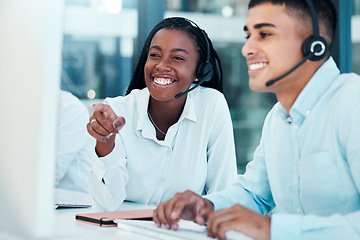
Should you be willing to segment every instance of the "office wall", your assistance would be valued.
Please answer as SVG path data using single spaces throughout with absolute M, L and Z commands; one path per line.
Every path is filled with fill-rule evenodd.
M 148 31 L 151 25 L 139 29 L 139 20 L 138 9 L 154 15 L 152 7 L 141 9 L 143 5 L 125 5 L 121 11 L 114 15 L 105 11 L 99 12 L 96 6 L 66 6 L 66 24 L 64 40 L 64 53 L 63 84 L 80 97 L 84 99 L 88 98 L 87 94 L 89 90 L 94 90 L 96 94 L 95 99 L 101 99 L 107 96 L 115 96 L 123 94 L 131 78 L 136 58 L 136 52 L 143 46 L 137 41 L 138 31 Z M 247 67 L 244 59 L 241 54 L 241 49 L 245 41 L 245 35 L 242 28 L 247 15 L 247 0 L 234 1 L 206 0 L 188 1 L 180 0 L 158 1 L 150 6 L 154 7 L 166 4 L 163 16 L 183 16 L 192 19 L 208 32 L 222 60 L 224 71 L 224 93 L 229 105 L 232 114 L 237 152 L 239 173 L 244 172 L 244 167 L 251 159 L 260 137 L 262 124 L 266 114 L 276 101 L 274 95 L 258 93 L 249 90 L 248 85 Z M 359 44 L 358 31 L 353 30 L 352 55 L 352 68 L 355 72 L 359 71 Z M 360 29 L 360 24 L 356 15 L 352 17 L 352 29 Z M 343 36 L 346 40 L 350 37 Z M 157 19 L 159 13 L 155 13 Z M 340 52 L 342 47 L 338 46 Z M 81 18 L 81 22 L 76 19 Z

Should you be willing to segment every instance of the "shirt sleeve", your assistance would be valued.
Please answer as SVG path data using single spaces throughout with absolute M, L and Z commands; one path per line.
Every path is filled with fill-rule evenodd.
M 103 157 L 99 157 L 95 154 L 93 161 L 92 169 L 89 180 L 90 184 L 90 190 L 95 200 L 100 206 L 104 211 L 114 211 L 118 209 L 126 197 L 126 192 L 125 188 L 127 183 L 128 183 L 129 177 L 128 171 L 126 166 L 127 164 L 127 159 L 126 152 L 122 138 L 123 138 L 121 130 L 120 130 L 119 134 L 116 134 L 115 143 L 114 149 L 107 155 Z M 115 109 L 110 103 L 105 100 L 105 104 L 109 104 L 111 107 Z
M 217 101 L 214 108 L 210 130 L 211 128 L 207 150 L 207 156 L 208 162 L 207 166 L 208 170 L 208 176 L 207 174 L 205 189 L 208 194 L 217 191 L 222 190 L 234 183 L 236 179 L 237 174 L 236 157 L 232 123 L 228 105 L 223 95 L 218 95 L 220 96 Z
M 272 210 L 275 206 L 275 204 L 270 190 L 263 153 L 263 145 L 261 141 L 255 152 L 253 160 L 247 165 L 245 175 L 238 175 L 238 180 L 230 187 L 222 191 L 211 194 L 205 197 L 213 203 L 215 210 L 218 210 L 231 207 L 235 204 L 240 204 L 245 206 L 254 211 L 262 214 L 266 214 Z
M 245 174 L 241 175 L 238 175 L 236 182 L 226 189 L 222 191 L 211 194 L 205 197 L 213 203 L 215 210 L 218 210 L 231 207 L 236 204 L 241 204 L 252 210 L 261 214 L 266 214 L 272 210 L 275 206 L 270 187 L 267 172 L 265 161 L 264 146 L 264 136 L 267 123 L 267 119 L 265 119 L 264 125 L 262 133 L 263 135 L 258 146 L 255 151 L 252 161 L 247 164 Z
M 115 146 L 112 152 L 104 157 L 98 158 L 100 157 L 95 156 L 90 177 L 90 182 L 91 192 L 96 202 L 101 206 L 104 211 L 115 211 L 121 204 L 126 198 L 126 194 L 125 187 L 128 181 L 128 172 L 126 166 L 127 160 L 121 138 L 118 134 L 116 137 Z

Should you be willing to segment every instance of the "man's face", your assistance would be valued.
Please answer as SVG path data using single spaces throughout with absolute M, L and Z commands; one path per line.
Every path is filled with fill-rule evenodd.
M 301 49 L 302 44 L 306 37 L 305 34 L 300 35 L 302 27 L 300 23 L 294 18 L 289 16 L 285 10 L 285 5 L 274 5 L 270 3 L 263 3 L 250 9 L 244 30 L 248 37 L 248 39 L 242 50 L 242 54 L 247 59 L 249 78 L 249 85 L 252 90 L 262 92 L 274 92 L 281 91 L 281 88 L 289 88 L 301 74 L 301 66 L 296 70 L 270 87 L 265 86 L 266 82 L 281 76 L 287 72 L 304 58 Z

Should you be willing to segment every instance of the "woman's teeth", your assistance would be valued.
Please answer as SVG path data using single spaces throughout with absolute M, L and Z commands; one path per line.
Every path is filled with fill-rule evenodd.
M 173 80 L 169 78 L 154 78 L 154 82 L 160 85 L 168 85 L 173 82 Z

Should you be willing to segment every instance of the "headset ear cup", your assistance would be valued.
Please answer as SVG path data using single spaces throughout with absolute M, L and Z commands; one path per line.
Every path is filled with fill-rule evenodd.
M 213 75 L 213 67 L 211 63 L 207 62 L 203 62 L 198 65 L 196 73 L 198 79 L 203 82 L 207 82 L 211 80 Z
M 309 36 L 304 42 L 302 46 L 302 51 L 304 55 L 304 56 L 308 56 L 312 54 L 313 53 L 314 55 L 310 57 L 309 56 L 309 60 L 314 61 L 318 61 L 324 58 L 326 55 L 328 51 L 328 45 L 326 41 L 323 37 L 319 36 L 315 37 L 316 36 Z

